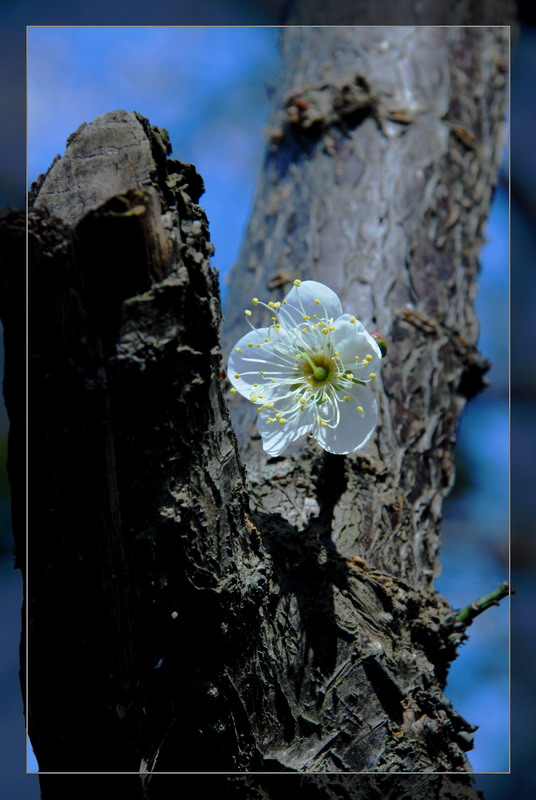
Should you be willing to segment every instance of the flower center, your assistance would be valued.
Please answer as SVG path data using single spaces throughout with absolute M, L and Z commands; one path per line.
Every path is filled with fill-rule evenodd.
M 318 354 L 314 355 L 303 352 L 300 354 L 301 368 L 303 374 L 311 385 L 315 387 L 324 385 L 330 381 L 333 369 L 333 365 L 330 359 L 326 356 Z

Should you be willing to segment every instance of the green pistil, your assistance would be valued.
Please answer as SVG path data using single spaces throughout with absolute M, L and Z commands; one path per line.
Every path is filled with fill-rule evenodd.
M 326 380 L 328 376 L 328 370 L 323 367 L 315 365 L 311 358 L 307 353 L 304 352 L 299 354 L 300 356 L 305 358 L 308 362 L 311 367 L 314 379 L 320 383 Z

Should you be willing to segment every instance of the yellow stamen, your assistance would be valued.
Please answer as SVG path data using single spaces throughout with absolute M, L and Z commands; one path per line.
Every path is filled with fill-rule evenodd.
M 296 279 L 294 282 L 294 286 L 296 286 L 296 287 L 301 285 L 301 280 Z
M 376 378 L 376 374 L 372 372 L 369 374 L 369 378 L 372 380 Z
M 236 351 L 240 353 L 242 352 L 242 348 L 238 347 L 237 346 Z
M 252 298 L 252 302 L 254 305 L 258 305 L 259 301 L 257 297 L 253 297 L 255 298 Z
M 252 314 L 251 310 L 247 309 L 246 308 L 245 313 L 247 316 L 251 316 Z
M 237 390 L 233 387 L 230 390 L 230 394 L 235 394 Z

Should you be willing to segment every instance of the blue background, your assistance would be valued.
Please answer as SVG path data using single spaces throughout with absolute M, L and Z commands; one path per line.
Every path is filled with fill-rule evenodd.
M 114 108 L 136 109 L 170 132 L 175 158 L 195 163 L 208 188 L 201 201 L 208 215 L 216 251 L 214 262 L 224 276 L 236 258 L 263 154 L 263 128 L 268 114 L 267 83 L 278 78 L 277 29 L 261 28 L 112 28 L 34 28 L 29 31 L 28 94 L 28 176 L 30 181 L 46 168 L 56 153 L 63 153 L 65 139 L 79 124 Z M 493 363 L 490 388 L 469 404 L 460 425 L 457 485 L 446 507 L 442 553 L 443 572 L 437 586 L 456 608 L 468 604 L 508 577 L 508 220 L 507 163 L 505 159 L 502 183 L 494 202 L 483 259 L 478 306 L 482 326 L 480 349 Z M 476 771 L 508 770 L 508 602 L 478 618 L 451 672 L 447 692 L 458 711 L 480 727 L 470 759 Z M 511 333 L 529 341 L 534 284 L 529 255 L 534 245 L 534 201 L 531 135 L 525 135 L 535 108 L 523 100 L 531 89 L 528 76 L 534 75 L 534 32 L 528 25 L 523 31 L 514 55 L 512 110 L 516 160 L 512 154 L 512 290 L 516 304 Z M 514 634 L 519 623 L 535 627 L 526 602 L 533 591 L 534 558 L 529 477 L 521 465 L 533 455 L 534 431 L 531 406 L 534 394 L 534 368 L 520 349 L 512 348 L 512 369 L 522 377 L 513 399 L 512 446 L 522 460 L 513 459 L 512 469 L 516 484 L 513 508 L 515 585 L 524 597 L 514 599 Z M 16 668 L 20 597 L 18 574 L 12 572 L 4 485 L 1 525 L 3 550 L 1 598 L 12 613 L 2 615 L 8 660 L 2 665 L 3 713 L 0 723 L 0 750 L 9 765 L 14 797 L 38 797 L 36 778 L 22 775 L 23 731 Z M 531 675 L 527 660 L 513 683 L 514 715 L 514 766 L 521 761 L 534 709 L 523 678 Z M 478 777 L 478 785 L 487 790 L 486 798 L 507 797 L 515 784 L 515 797 L 533 796 L 517 769 L 517 776 Z M 0 182 L 0 191 L 10 202 L 21 203 L 17 159 L 10 159 Z M 262 4 L 257 11 L 259 24 L 276 22 L 275 4 Z M 15 90 L 11 102 L 15 111 L 18 103 Z M 12 22 L 16 23 L 15 6 L 11 6 Z M 232 8 L 226 21 L 233 22 Z

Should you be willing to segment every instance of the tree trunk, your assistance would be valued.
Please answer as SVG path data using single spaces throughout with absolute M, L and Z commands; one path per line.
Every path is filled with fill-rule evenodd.
M 381 415 L 377 432 L 364 451 L 346 457 L 329 455 L 312 443 L 299 444 L 277 459 L 264 455 L 247 401 L 233 403 L 235 437 L 227 414 L 218 340 L 220 309 L 205 215 L 197 204 L 203 183 L 193 167 L 169 158 L 166 133 L 135 113 L 111 112 L 71 135 L 66 153 L 34 189 L 29 220 L 30 302 L 29 361 L 30 394 L 28 615 L 29 621 L 28 721 L 41 771 L 134 772 L 131 797 L 164 798 L 169 781 L 160 772 L 467 772 L 473 727 L 456 713 L 442 693 L 448 668 L 465 633 L 447 602 L 434 591 L 442 500 L 452 482 L 452 453 L 458 417 L 467 399 L 482 388 L 486 364 L 476 350 L 477 327 L 473 305 L 482 231 L 497 173 L 506 81 L 508 30 L 504 28 L 297 28 L 287 28 L 283 38 L 285 69 L 276 98 L 269 148 L 244 249 L 230 281 L 226 338 L 230 345 L 244 332 L 243 307 L 254 294 L 278 301 L 296 277 L 320 279 L 338 292 L 345 308 L 385 335 L 390 346 L 377 396 Z M 402 788 L 417 797 L 477 797 L 468 777 L 347 776 L 296 776 L 296 796 L 335 797 L 399 797 Z M 223 797 L 277 798 L 282 789 L 275 777 L 196 778 Z M 42 777 L 43 797 L 72 796 L 73 783 Z M 10 304 L 5 302 L 7 401 L 17 381 L 10 369 Z M 23 425 L 12 416 L 10 459 L 15 462 Z M 15 214 L 3 216 L 14 248 L 22 235 Z M 7 287 L 18 277 L 15 263 L 6 258 Z M 24 541 L 20 522 L 14 527 L 20 552 Z M 13 489 L 22 490 L 12 468 Z

